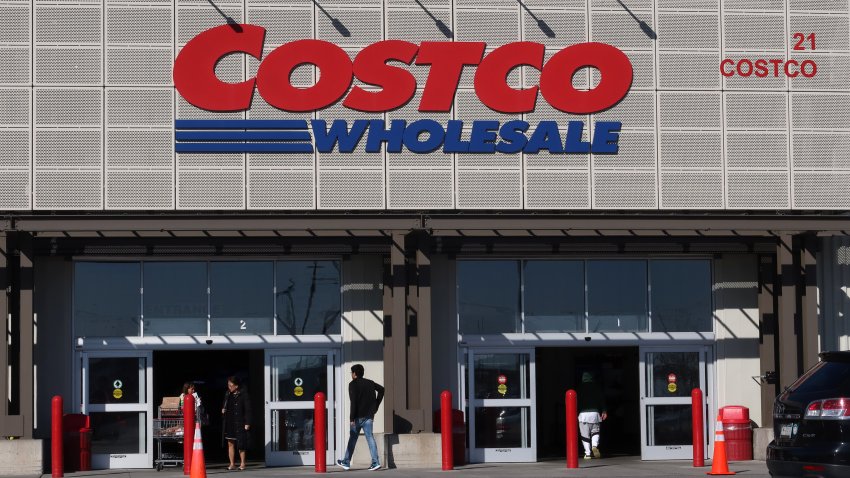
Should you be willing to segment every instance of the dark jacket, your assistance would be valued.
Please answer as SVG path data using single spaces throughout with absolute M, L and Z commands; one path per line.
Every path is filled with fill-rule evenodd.
M 223 418 L 223 438 L 237 439 L 237 447 L 241 450 L 247 449 L 248 445 L 248 434 L 245 429 L 245 425 L 252 425 L 252 413 L 250 400 L 246 391 L 240 389 L 235 393 L 225 392 L 224 399 L 222 407 L 225 411 Z
M 349 387 L 349 395 L 351 402 L 351 407 L 350 420 L 353 421 L 359 418 L 372 418 L 375 414 L 384 396 L 385 388 L 368 379 L 358 377 L 350 382 Z
M 579 413 L 584 412 L 596 412 L 601 413 L 606 412 L 606 407 L 604 395 L 601 385 L 595 382 L 584 382 L 579 384 L 577 392 L 578 409 Z

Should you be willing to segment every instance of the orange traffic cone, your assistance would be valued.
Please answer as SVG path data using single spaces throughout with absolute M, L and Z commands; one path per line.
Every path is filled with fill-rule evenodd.
M 205 462 L 203 449 L 200 423 L 196 423 L 191 462 L 190 478 L 206 478 Z
M 712 468 L 708 475 L 735 475 L 736 473 L 730 471 L 728 467 L 727 454 L 724 431 L 720 416 L 718 416 L 716 422 L 714 452 L 712 462 Z M 193 462 L 193 470 L 194 468 L 194 460 Z

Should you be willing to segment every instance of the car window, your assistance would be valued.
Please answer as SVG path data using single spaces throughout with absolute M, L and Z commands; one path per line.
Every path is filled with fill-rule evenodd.
M 789 389 L 796 393 L 812 393 L 824 391 L 833 391 L 837 395 L 850 394 L 850 363 L 846 362 L 821 362 L 797 380 Z

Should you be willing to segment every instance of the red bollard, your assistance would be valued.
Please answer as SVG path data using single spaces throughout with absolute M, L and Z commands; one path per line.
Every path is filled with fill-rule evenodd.
M 577 393 L 573 390 L 568 390 L 565 395 L 566 419 L 566 444 L 567 468 L 578 468 L 578 425 L 577 402 Z
M 57 395 L 52 398 L 52 407 L 51 448 L 52 478 L 60 478 L 64 476 L 64 459 L 63 440 L 64 436 L 63 429 L 63 401 L 62 397 Z
M 191 461 L 193 450 L 195 423 L 195 400 L 193 394 L 185 394 L 183 398 L 183 428 L 184 432 L 183 436 L 184 446 L 184 468 L 183 466 L 184 475 L 191 475 Z
M 441 394 L 441 433 L 442 455 L 442 470 L 446 471 L 453 470 L 454 457 L 453 454 L 453 438 L 452 434 L 453 430 L 452 417 L 452 395 L 450 391 L 444 390 Z
M 326 397 L 324 393 L 319 392 L 314 395 L 314 434 L 315 456 L 315 473 L 326 473 L 326 458 L 327 444 L 326 436 L 327 426 Z
M 704 434 L 704 412 L 702 392 L 699 388 L 694 388 L 691 393 L 692 403 L 692 429 L 693 451 L 693 467 L 704 467 L 704 445 L 705 441 Z

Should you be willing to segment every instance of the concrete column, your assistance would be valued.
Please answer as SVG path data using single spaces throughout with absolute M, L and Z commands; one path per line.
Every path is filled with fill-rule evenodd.
M 431 432 L 433 428 L 432 379 L 432 330 L 431 297 L 431 239 L 429 235 L 422 233 L 418 238 L 416 250 L 416 288 L 417 292 L 416 333 L 419 349 L 416 355 L 416 360 L 418 367 L 418 395 L 417 406 L 422 411 L 423 417 L 422 431 Z
M 780 390 L 792 384 L 801 373 L 801 366 L 797 363 L 800 355 L 798 341 L 797 304 L 798 263 L 795 259 L 794 248 L 794 236 L 789 234 L 779 235 L 777 246 L 776 261 L 780 297 L 778 303 L 777 319 L 778 323 L 779 371 Z
M 819 338 L 821 329 L 818 311 L 818 283 L 817 262 L 818 242 L 816 237 L 810 233 L 801 238 L 800 260 L 801 264 L 801 289 L 802 293 L 801 306 L 802 365 L 805 370 L 815 365 L 819 360 L 818 355 L 820 348 Z
M 34 419 L 34 361 L 35 321 L 33 303 L 34 278 L 33 269 L 34 252 L 32 235 L 25 233 L 19 233 L 18 248 L 20 252 L 19 265 L 20 296 L 19 303 L 18 331 L 19 337 L 19 411 L 23 421 L 23 437 L 29 439 L 33 437 Z
M 759 315 L 759 344 L 760 372 L 764 377 L 770 373 L 775 374 L 777 369 L 777 328 L 776 311 L 778 298 L 777 289 L 775 257 L 770 255 L 765 255 L 759 257 L 759 289 L 758 293 Z M 774 384 L 764 382 L 761 387 L 761 423 L 763 427 L 771 427 L 773 423 L 772 409 L 774 400 L 780 391 L 777 380 Z

